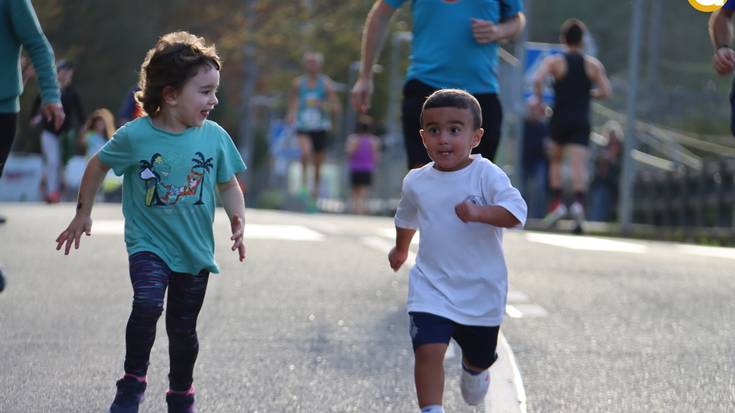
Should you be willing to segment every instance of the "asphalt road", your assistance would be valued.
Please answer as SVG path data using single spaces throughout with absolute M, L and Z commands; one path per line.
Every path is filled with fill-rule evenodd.
M 199 324 L 200 354 L 195 373 L 200 412 L 416 412 L 405 304 L 408 271 L 390 272 L 382 245 L 391 243 L 392 223 L 390 219 L 248 210 L 248 262 L 240 264 L 227 245 L 227 224 L 222 210 L 216 221 L 217 254 L 222 274 L 211 279 Z M 735 412 L 735 278 L 733 249 L 695 249 L 674 244 L 590 238 L 516 231 L 507 233 L 505 242 L 512 289 L 503 332 L 515 354 L 525 388 L 529 412 Z M 54 239 L 73 215 L 73 205 L 0 204 L 0 212 L 10 220 L 0 227 L 0 262 L 9 282 L 0 299 L 0 412 L 104 412 L 114 395 L 114 381 L 121 375 L 125 328 L 131 300 L 119 205 L 96 205 L 92 238 L 84 238 L 81 249 L 66 257 L 54 250 Z M 165 412 L 167 338 L 161 321 L 149 373 L 149 391 L 140 412 Z M 446 412 L 502 412 L 484 407 L 465 407 L 458 390 L 459 360 L 451 355 L 447 360 Z

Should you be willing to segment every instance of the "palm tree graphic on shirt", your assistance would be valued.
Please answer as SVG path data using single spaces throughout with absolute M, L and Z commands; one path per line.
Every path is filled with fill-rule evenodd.
M 206 175 L 214 165 L 213 164 L 213 158 L 207 158 L 200 152 L 196 152 L 196 157 L 191 159 L 194 163 L 194 165 L 192 168 L 192 173 L 196 173 L 197 169 L 201 170 L 201 176 L 199 181 L 196 185 L 199 190 L 199 198 L 195 204 L 195 205 L 199 205 L 203 204 L 202 198 L 204 186 L 202 184 L 204 179 Z
M 139 160 L 140 170 L 139 175 L 146 185 L 145 206 L 153 206 L 176 205 L 181 199 L 199 194 L 198 200 L 193 205 L 203 205 L 203 182 L 207 173 L 214 167 L 212 158 L 207 158 L 202 152 L 196 152 L 195 157 L 191 159 L 193 163 L 182 186 L 171 184 L 165 181 L 170 172 L 170 167 L 163 159 L 162 155 L 158 153 L 154 154 L 150 160 Z

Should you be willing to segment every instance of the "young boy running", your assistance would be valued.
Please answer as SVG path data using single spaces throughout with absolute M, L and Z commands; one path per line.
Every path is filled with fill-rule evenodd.
M 431 94 L 422 107 L 420 135 L 432 162 L 420 168 L 411 170 L 404 179 L 401 200 L 395 216 L 396 244 L 389 254 L 390 267 L 396 272 L 406 260 L 411 240 L 416 231 L 420 230 L 419 251 L 415 266 L 411 269 L 407 307 L 411 320 L 410 330 L 415 354 L 415 381 L 419 406 L 422 413 L 444 413 L 442 405 L 444 381 L 443 360 L 450 338 L 454 338 L 462 350 L 461 392 L 464 399 L 470 405 L 481 404 L 489 388 L 489 368 L 497 358 L 496 347 L 500 324 L 504 314 L 507 291 L 507 272 L 502 249 L 503 228 L 522 226 L 526 221 L 527 206 L 520 194 L 500 168 L 480 155 L 470 155 L 482 138 L 482 113 L 478 101 L 467 92 L 454 89 L 442 89 Z

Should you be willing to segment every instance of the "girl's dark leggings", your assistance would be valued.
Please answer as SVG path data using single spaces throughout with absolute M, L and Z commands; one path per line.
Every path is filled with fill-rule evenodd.
M 197 318 L 203 302 L 208 281 L 209 271 L 202 271 L 196 275 L 173 272 L 157 255 L 149 252 L 138 252 L 129 257 L 130 276 L 134 292 L 132 309 L 126 330 L 126 354 L 124 368 L 126 373 L 138 376 L 146 376 L 151 350 L 155 339 L 156 325 L 163 310 L 165 293 L 168 286 L 168 297 L 166 307 L 166 328 L 169 339 L 169 351 L 170 365 L 169 378 L 171 391 L 187 391 L 193 383 L 193 370 L 198 353 L 198 340 L 196 330 Z

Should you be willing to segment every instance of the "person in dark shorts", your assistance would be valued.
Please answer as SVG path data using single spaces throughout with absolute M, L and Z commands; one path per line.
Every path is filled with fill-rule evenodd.
M 413 32 L 410 63 L 403 91 L 402 118 L 405 145 L 409 169 L 419 167 L 431 162 L 417 132 L 420 128 L 419 116 L 425 99 L 436 90 L 444 88 L 455 88 L 467 91 L 477 99 L 482 107 L 484 135 L 480 143 L 473 151 L 492 161 L 495 157 L 499 145 L 502 117 L 501 105 L 498 98 L 499 84 L 497 77 L 498 50 L 500 41 L 513 38 L 522 31 L 525 21 L 521 0 L 445 1 L 414 0 L 410 3 L 413 20 Z M 352 104 L 358 112 L 367 113 L 373 90 L 373 66 L 379 53 L 381 41 L 388 28 L 391 17 L 403 4 L 406 0 L 376 0 L 366 20 L 363 38 L 361 66 L 359 77 L 352 90 Z
M 610 95 L 610 85 L 603 65 L 596 59 L 584 53 L 583 41 L 587 26 L 577 19 L 569 19 L 561 27 L 561 39 L 566 49 L 564 53 L 547 57 L 542 63 L 534 78 L 534 88 L 538 102 L 542 102 L 543 85 L 548 76 L 552 78 L 555 98 L 550 125 L 551 146 L 550 151 L 549 180 L 551 195 L 550 209 L 545 219 L 548 226 L 554 226 L 557 221 L 570 213 L 576 224 L 575 232 L 581 232 L 584 219 L 584 206 L 587 189 L 588 149 L 590 130 L 590 102 L 592 98 L 603 99 Z M 561 170 L 565 155 L 570 159 L 574 200 L 569 208 L 562 200 L 563 192 Z
M 378 162 L 380 154 L 380 143 L 379 139 L 372 131 L 372 119 L 366 115 L 361 115 L 358 120 L 357 133 L 348 136 L 345 149 L 349 160 L 350 176 L 350 182 L 352 190 L 351 205 L 352 212 L 356 214 L 364 214 L 368 211 L 366 203 L 368 190 L 372 184 L 372 178 Z
M 709 23 L 709 32 L 711 41 L 714 48 L 713 65 L 717 73 L 721 75 L 730 75 L 735 69 L 735 52 L 731 46 L 733 35 L 731 19 L 735 10 L 735 0 L 727 0 L 721 8 L 712 14 Z M 730 94 L 731 116 L 730 127 L 732 135 L 735 136 L 735 79 Z
M 314 182 L 310 192 L 314 198 L 318 196 L 319 192 L 321 166 L 324 160 L 327 143 L 327 136 L 332 127 L 332 118 L 341 110 L 333 82 L 329 77 L 322 73 L 323 57 L 321 53 L 306 52 L 302 61 L 306 73 L 294 79 L 289 98 L 289 111 L 287 117 L 288 123 L 295 125 L 301 153 L 302 169 L 302 182 L 305 190 L 308 183 L 307 179 L 308 165 L 313 162 L 314 170 Z

